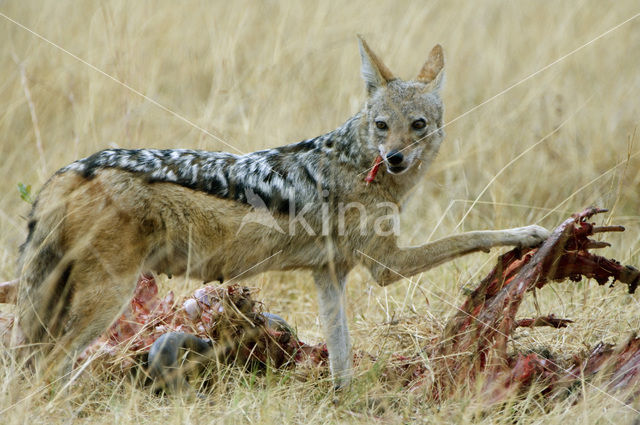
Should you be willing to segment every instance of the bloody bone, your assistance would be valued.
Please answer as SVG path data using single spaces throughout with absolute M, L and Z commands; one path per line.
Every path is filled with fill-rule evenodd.
M 471 294 L 454 317 L 448 323 L 442 340 L 460 341 L 446 350 L 457 350 L 456 345 L 469 345 L 461 339 L 470 338 L 467 328 L 473 323 L 479 333 L 473 336 L 491 340 L 498 339 L 502 345 L 515 326 L 515 314 L 526 292 L 534 288 L 541 288 L 550 281 L 567 279 L 579 280 L 581 275 L 590 278 L 594 278 L 600 285 L 612 278 L 628 285 L 630 294 L 634 292 L 640 280 L 640 271 L 630 266 L 622 266 L 617 262 L 590 253 L 586 250 L 596 243 L 587 237 L 605 231 L 620 231 L 624 229 L 619 226 L 597 227 L 585 221 L 593 215 L 605 211 L 593 208 L 589 208 L 567 220 L 557 227 L 549 238 L 540 248 L 527 250 L 525 252 L 515 249 L 501 256 L 498 260 L 498 264 Z
M 468 382 L 481 371 L 492 377 L 489 382 L 501 381 L 494 393 L 494 400 L 504 397 L 501 391 L 528 383 L 535 376 L 552 376 L 558 380 L 553 362 L 533 354 L 511 358 L 507 355 L 507 342 L 516 326 L 524 324 L 514 319 L 526 292 L 543 286 L 549 282 L 569 279 L 576 281 L 582 276 L 595 279 L 599 284 L 618 281 L 627 284 L 630 293 L 634 292 L 640 282 L 640 270 L 590 253 L 589 248 L 608 246 L 608 244 L 591 240 L 589 236 L 598 233 L 625 230 L 620 226 L 597 227 L 586 221 L 593 216 L 606 210 L 590 208 L 574 215 L 557 227 L 540 248 L 523 251 L 515 249 L 501 256 L 496 266 L 467 299 L 458 312 L 449 320 L 439 344 L 431 350 L 433 358 L 439 359 L 439 367 L 443 372 L 439 377 L 438 387 L 451 389 L 463 382 Z M 556 319 L 550 323 L 564 327 L 569 322 Z M 584 363 L 588 365 L 594 362 L 591 355 Z M 632 347 L 640 348 L 640 344 L 633 342 Z M 612 358 L 614 351 L 609 350 L 607 355 Z M 454 355 L 461 353 L 472 353 L 466 356 Z M 640 353 L 633 353 L 640 358 Z M 574 368 L 580 367 L 577 363 Z
M 185 333 L 213 342 L 213 348 L 209 354 L 212 361 L 242 365 L 263 367 L 268 364 L 277 368 L 304 364 L 315 368 L 325 365 L 328 359 L 327 349 L 323 344 L 314 346 L 299 341 L 292 332 L 274 324 L 267 318 L 272 315 L 263 315 L 260 304 L 252 299 L 252 293 L 248 288 L 237 285 L 221 286 L 206 286 L 199 289 L 181 303 L 176 302 L 172 292 L 158 300 L 156 280 L 150 275 L 141 275 L 129 308 L 102 337 L 95 342 L 79 357 L 78 361 L 83 361 L 92 355 L 99 355 L 102 361 L 92 363 L 115 373 L 122 373 L 145 361 L 147 352 L 160 337 L 168 333 Z

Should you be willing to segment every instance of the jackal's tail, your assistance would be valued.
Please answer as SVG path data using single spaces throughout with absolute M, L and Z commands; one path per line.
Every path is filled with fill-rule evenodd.
M 28 225 L 28 238 L 20 248 L 21 253 L 19 263 L 20 280 L 18 292 L 17 307 L 18 324 L 25 338 L 24 350 L 29 353 L 39 349 L 49 350 L 50 345 L 62 332 L 73 291 L 69 284 L 69 277 L 73 263 L 65 254 L 63 242 L 63 232 L 65 213 L 65 205 L 63 198 L 57 197 L 55 193 L 47 193 L 47 187 L 45 187 L 32 208 Z

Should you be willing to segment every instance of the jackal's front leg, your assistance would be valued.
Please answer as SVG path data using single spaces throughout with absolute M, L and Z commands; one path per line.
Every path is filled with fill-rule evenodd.
M 389 284 L 402 278 L 411 276 L 466 254 L 479 251 L 488 251 L 491 247 L 502 246 L 519 246 L 524 247 L 535 246 L 543 242 L 549 235 L 549 231 L 539 226 L 534 225 L 523 227 L 503 230 L 477 231 L 465 233 L 448 237 L 416 247 L 398 248 L 393 238 L 377 238 L 378 244 L 372 244 L 363 255 L 363 260 L 368 266 L 375 280 L 382 286 Z
M 351 350 L 345 307 L 345 273 L 326 266 L 313 271 L 318 294 L 319 309 L 321 322 L 324 330 L 329 355 L 330 369 L 336 388 L 348 385 L 351 380 L 352 371 Z

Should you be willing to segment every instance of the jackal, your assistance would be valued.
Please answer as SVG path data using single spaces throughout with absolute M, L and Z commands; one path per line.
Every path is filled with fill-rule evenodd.
M 351 358 L 344 299 L 345 277 L 356 264 L 363 264 L 377 283 L 383 286 L 471 252 L 504 245 L 529 246 L 543 242 L 549 232 L 538 226 L 464 233 L 415 247 L 398 247 L 392 222 L 381 222 L 389 211 L 376 205 L 398 206 L 435 158 L 443 138 L 443 110 L 444 58 L 442 48 L 436 44 L 415 80 L 404 81 L 393 76 L 362 38 L 358 41 L 367 96 L 363 108 L 338 128 L 326 134 L 297 143 L 243 155 L 192 150 L 108 149 L 77 161 L 56 172 L 40 191 L 29 217 L 27 241 L 21 246 L 18 309 L 19 323 L 32 353 L 43 371 L 62 374 L 71 370 L 75 356 L 108 327 L 128 303 L 140 272 L 183 274 L 206 281 L 222 281 L 272 270 L 310 269 L 318 290 L 319 308 L 330 356 L 330 368 L 336 386 L 344 386 L 351 380 Z M 258 197 L 272 221 L 242 220 L 255 212 L 251 199 Z M 384 172 L 363 177 L 377 157 Z

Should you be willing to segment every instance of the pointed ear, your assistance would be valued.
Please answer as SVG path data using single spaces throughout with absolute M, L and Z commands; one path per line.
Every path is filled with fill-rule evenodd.
M 427 84 L 428 91 L 440 91 L 444 83 L 444 56 L 442 47 L 438 44 L 432 49 L 427 60 L 420 71 L 416 79 L 418 81 Z
M 367 90 L 370 95 L 379 88 L 386 86 L 388 82 L 395 78 L 391 72 L 369 47 L 364 39 L 359 34 L 358 36 L 359 48 L 362 62 L 361 69 L 361 73 L 366 85 Z

